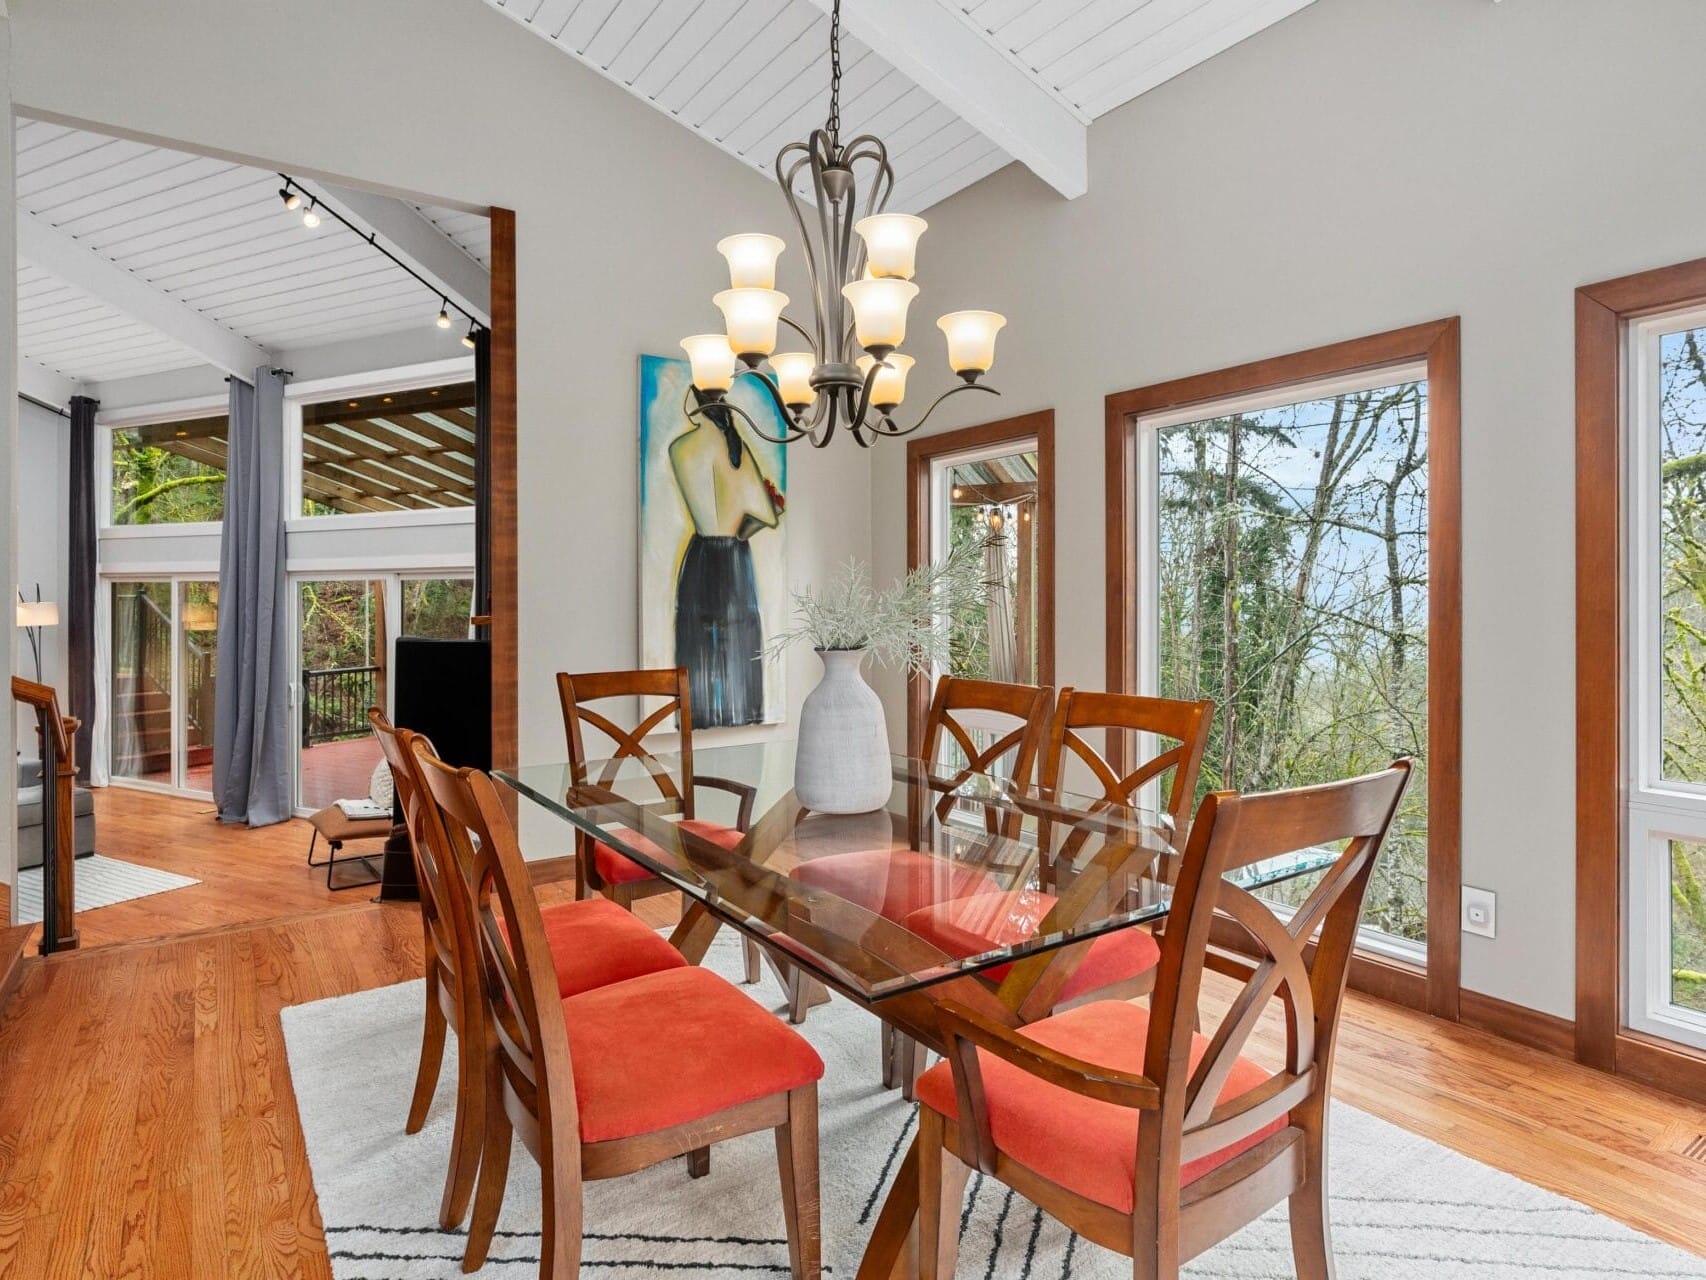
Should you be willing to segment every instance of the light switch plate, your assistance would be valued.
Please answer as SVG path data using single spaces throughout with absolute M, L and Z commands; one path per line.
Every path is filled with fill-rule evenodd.
M 1464 932 L 1491 938 L 1496 937 L 1496 896 L 1494 892 L 1465 885 L 1461 890 L 1462 928 Z

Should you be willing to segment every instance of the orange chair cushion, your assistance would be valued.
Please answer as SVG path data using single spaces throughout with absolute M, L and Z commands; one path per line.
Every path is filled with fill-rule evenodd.
M 687 966 L 685 958 L 662 936 L 617 904 L 603 897 L 552 905 L 541 910 L 544 931 L 556 972 L 559 996 L 566 997 L 654 972 Z
M 1034 937 L 1057 900 L 1054 896 L 1031 888 L 1011 893 L 985 894 L 926 906 L 904 918 L 904 927 L 950 955 L 968 957 L 1020 943 Z M 1056 999 L 1063 1005 L 1092 992 L 1131 980 L 1155 968 L 1160 958 L 1159 945 L 1146 929 L 1128 927 L 1096 938 Z M 1000 965 L 981 971 L 981 976 L 994 983 L 1002 982 L 1012 965 Z
M 657 874 L 602 842 L 593 842 L 594 866 L 599 877 L 605 883 L 615 885 L 656 878 Z M 728 849 L 734 848 L 745 837 L 743 832 L 721 824 L 694 819 L 681 822 L 680 827 Z M 648 838 L 626 828 L 615 828 L 624 843 L 638 846 L 667 864 L 677 860 L 674 855 L 665 851 Z
M 1088 1098 L 1045 1082 L 1021 1068 L 979 1050 L 992 1135 L 998 1148 L 1012 1159 L 1054 1183 L 1123 1213 L 1134 1206 L 1135 1160 L 1139 1125 L 1151 1119 L 1143 1112 Z M 1017 1034 L 1086 1061 L 1134 1073 L 1143 1071 L 1149 1010 L 1129 1002 L 1107 1000 L 1081 1006 L 1027 1026 Z M 918 1101 L 951 1119 L 958 1119 L 957 1103 L 950 1066 L 944 1060 L 924 1073 L 917 1084 Z M 1182 1166 L 1181 1183 L 1189 1184 L 1285 1127 L 1285 1118 L 1227 1147 Z M 1260 1065 L 1240 1057 L 1218 1098 L 1223 1102 L 1246 1093 L 1271 1077 Z M 1193 1069 L 1210 1044 L 1206 1036 L 1194 1035 L 1190 1059 Z
M 834 854 L 813 859 L 796 866 L 789 874 L 800 884 L 827 891 L 898 923 L 924 907 L 946 900 L 999 891 L 999 883 L 981 869 L 915 850 L 896 848 Z
M 582 1141 L 597 1142 L 649 1133 L 714 1115 L 735 1106 L 796 1089 L 822 1078 L 823 1060 L 804 1039 L 722 977 L 690 965 L 650 974 L 567 998 L 562 1005 L 567 1026 Z

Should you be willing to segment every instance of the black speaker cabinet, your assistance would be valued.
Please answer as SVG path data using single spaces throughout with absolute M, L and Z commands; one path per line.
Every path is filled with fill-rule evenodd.
M 449 640 L 401 637 L 396 640 L 392 673 L 393 724 L 430 737 L 439 757 L 455 766 L 491 769 L 491 648 L 489 640 Z M 384 901 L 419 897 L 407 840 L 395 839 L 387 847 L 379 898 Z M 393 815 L 401 823 L 401 813 Z

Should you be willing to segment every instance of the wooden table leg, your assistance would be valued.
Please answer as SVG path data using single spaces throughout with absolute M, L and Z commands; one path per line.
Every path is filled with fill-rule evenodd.
M 701 964 L 722 923 L 703 903 L 695 901 L 689 905 L 668 941 L 692 964 L 697 965 Z
M 896 1175 L 894 1182 L 879 1214 L 857 1272 L 857 1280 L 907 1280 L 918 1275 L 917 1249 L 918 1245 L 919 1173 L 918 1141 L 916 1136 Z

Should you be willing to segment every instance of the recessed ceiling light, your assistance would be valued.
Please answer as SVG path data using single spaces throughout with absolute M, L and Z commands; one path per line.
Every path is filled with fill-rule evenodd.
M 359 401 L 352 400 L 348 402 L 348 407 L 353 408 L 359 407 Z

